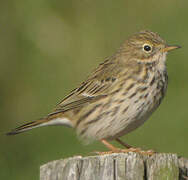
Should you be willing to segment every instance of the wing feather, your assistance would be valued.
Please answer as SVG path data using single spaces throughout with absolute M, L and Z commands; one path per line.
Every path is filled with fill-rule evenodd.
M 110 60 L 106 60 L 105 62 L 100 64 L 98 68 L 90 75 L 86 81 L 82 83 L 79 87 L 75 89 L 67 96 L 56 106 L 55 110 L 52 114 L 66 111 L 73 110 L 73 109 L 85 106 L 107 96 L 115 89 L 112 87 L 118 83 L 118 75 L 120 74 L 117 72 L 124 68 L 116 63 L 112 63 L 112 61 Z

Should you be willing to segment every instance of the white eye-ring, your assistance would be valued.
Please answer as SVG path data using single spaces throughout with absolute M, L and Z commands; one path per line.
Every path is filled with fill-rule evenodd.
M 151 52 L 152 50 L 152 46 L 148 44 L 144 44 L 143 46 L 143 50 L 146 52 Z

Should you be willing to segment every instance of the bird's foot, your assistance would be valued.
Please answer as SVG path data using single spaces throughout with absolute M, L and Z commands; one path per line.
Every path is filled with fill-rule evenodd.
M 144 151 L 139 148 L 134 148 L 131 146 L 127 144 L 126 144 L 119 139 L 116 139 L 119 143 L 127 147 L 127 149 L 121 149 L 114 146 L 104 139 L 102 139 L 101 141 L 109 150 L 110 148 L 110 151 L 104 152 L 94 152 L 98 154 L 98 155 L 102 155 L 116 153 L 122 153 L 135 152 L 139 153 L 143 155 L 148 155 L 150 156 L 156 153 L 156 152 L 152 150 Z
M 121 153 L 122 151 L 122 149 L 116 148 L 112 149 L 114 150 L 102 152 L 97 151 L 93 152 L 96 153 L 98 155 L 105 155 L 115 153 Z
M 105 155 L 115 153 L 123 153 L 134 152 L 144 155 L 149 155 L 150 156 L 156 153 L 156 152 L 152 150 L 144 151 L 139 148 L 135 148 L 123 149 L 116 148 L 110 151 L 102 152 L 95 151 L 94 153 L 98 154 L 99 155 Z
M 149 155 L 150 156 L 156 153 L 156 152 L 152 150 L 148 150 L 146 151 L 142 150 L 139 148 L 130 148 L 128 149 L 121 149 L 121 152 L 125 153 L 130 152 L 135 152 L 139 153 L 143 155 Z

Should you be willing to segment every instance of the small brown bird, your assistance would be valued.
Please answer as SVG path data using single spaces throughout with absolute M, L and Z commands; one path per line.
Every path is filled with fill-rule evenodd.
M 165 94 L 167 88 L 168 78 L 165 64 L 167 52 L 181 47 L 168 45 L 158 34 L 150 31 L 142 31 L 129 37 L 114 55 L 108 58 L 95 69 L 87 79 L 79 87 L 75 89 L 58 104 L 54 111 L 43 118 L 36 121 L 25 124 L 7 133 L 7 135 L 13 135 L 38 127 L 53 125 L 62 125 L 74 128 L 81 139 L 90 142 L 93 140 L 99 140 L 109 148 L 112 152 L 120 152 L 121 150 L 108 143 L 107 140 L 116 140 L 120 143 L 128 148 L 132 147 L 122 141 L 118 138 L 132 131 L 143 124 L 156 109 L 160 104 Z

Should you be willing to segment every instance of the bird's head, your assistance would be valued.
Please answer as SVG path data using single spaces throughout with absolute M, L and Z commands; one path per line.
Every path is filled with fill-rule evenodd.
M 177 45 L 169 45 L 156 33 L 152 32 L 148 30 L 144 30 L 146 31 L 141 31 L 129 37 L 128 39 L 123 45 L 121 49 L 122 50 L 127 54 L 130 60 L 135 60 L 139 63 L 151 63 L 157 61 L 164 60 L 166 56 L 167 52 L 181 47 Z

